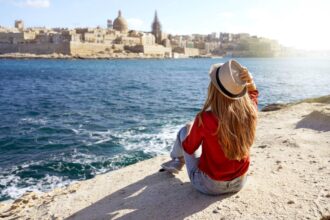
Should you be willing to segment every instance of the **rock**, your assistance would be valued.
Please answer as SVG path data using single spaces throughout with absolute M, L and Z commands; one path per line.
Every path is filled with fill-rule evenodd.
M 71 189 L 70 188 L 69 193 L 75 193 L 76 191 L 76 189 Z
M 16 204 L 22 202 L 24 200 L 21 198 L 16 199 L 13 203 L 14 204 Z
M 289 204 L 294 204 L 296 203 L 292 200 L 290 200 L 286 203 Z
M 28 199 L 24 199 L 21 201 L 25 204 L 29 203 L 29 200 Z
M 330 215 L 328 216 L 321 216 L 323 217 L 319 220 L 330 220 Z
M 280 164 L 277 169 L 278 172 L 280 169 L 284 169 L 283 168 Z
M 13 210 L 19 207 L 19 205 L 15 204 L 13 204 L 10 209 L 11 210 Z
M 272 104 L 268 105 L 263 108 L 262 109 L 261 111 L 263 112 L 276 111 L 284 108 L 290 106 L 287 104 Z
M 10 213 L 4 213 L 0 214 L 0 218 L 4 218 L 8 217 L 12 215 L 12 213 L 8 212 Z
M 262 149 L 267 147 L 267 145 L 259 145 L 258 148 L 262 148 Z
M 32 192 L 30 196 L 32 200 L 34 200 L 38 199 L 38 195 L 34 192 L 33 193 Z

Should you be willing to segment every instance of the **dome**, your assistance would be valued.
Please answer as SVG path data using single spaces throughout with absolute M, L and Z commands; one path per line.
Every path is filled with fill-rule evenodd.
M 113 24 L 113 28 L 116 30 L 117 30 L 121 32 L 126 32 L 128 31 L 128 27 L 127 22 L 121 15 L 121 11 L 118 12 L 118 17 L 114 20 Z

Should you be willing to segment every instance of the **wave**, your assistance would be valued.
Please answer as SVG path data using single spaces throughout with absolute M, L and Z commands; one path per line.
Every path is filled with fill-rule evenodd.
M 42 118 L 38 118 L 28 117 L 24 117 L 26 118 L 21 118 L 19 122 L 19 124 L 24 124 L 39 125 L 46 125 L 48 121 L 46 120 L 48 119 Z
M 78 136 L 78 140 L 82 140 L 81 145 L 71 148 L 70 150 L 52 154 L 52 156 L 37 160 L 24 162 L 23 164 L 12 166 L 5 169 L 0 167 L 0 200 L 14 199 L 29 191 L 47 191 L 67 185 L 72 182 L 91 178 L 98 174 L 104 173 L 113 170 L 150 158 L 157 155 L 168 153 L 174 141 L 177 132 L 180 127 L 179 125 L 169 123 L 164 125 L 157 129 L 150 130 L 145 126 L 138 126 L 124 130 L 115 130 L 95 131 L 82 128 L 83 126 L 76 128 L 70 128 L 73 136 Z M 110 153 L 104 153 L 107 149 Z
M 126 150 L 140 150 L 146 153 L 151 153 L 162 154 L 168 152 L 169 147 L 174 140 L 177 132 L 182 125 L 176 125 L 168 124 L 153 132 L 148 132 L 146 126 L 140 126 L 124 130 L 113 130 L 109 129 L 105 131 L 93 131 L 81 128 L 75 129 L 71 129 L 74 134 L 76 135 L 85 137 L 83 142 L 86 146 L 94 146 L 98 145 L 112 141 L 117 144 L 121 146 Z

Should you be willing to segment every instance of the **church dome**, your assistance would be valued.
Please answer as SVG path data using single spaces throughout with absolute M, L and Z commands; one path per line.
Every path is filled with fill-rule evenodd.
M 127 22 L 121 14 L 121 11 L 118 12 L 118 17 L 114 20 L 113 24 L 113 28 L 116 30 L 120 31 L 121 32 L 127 32 L 128 30 L 128 26 Z

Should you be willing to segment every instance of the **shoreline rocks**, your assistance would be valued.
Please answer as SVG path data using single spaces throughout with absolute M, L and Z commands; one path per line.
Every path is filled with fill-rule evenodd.
M 324 96 L 313 98 L 304 99 L 296 102 L 283 104 L 281 103 L 274 103 L 267 105 L 261 109 L 261 112 L 264 112 L 277 111 L 291 106 L 294 105 L 302 103 L 325 103 L 330 104 L 330 95 L 325 95 L 327 96 Z

